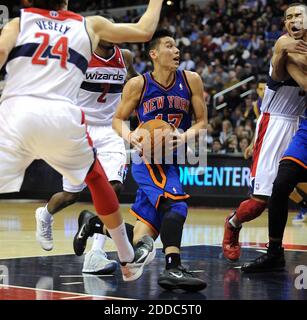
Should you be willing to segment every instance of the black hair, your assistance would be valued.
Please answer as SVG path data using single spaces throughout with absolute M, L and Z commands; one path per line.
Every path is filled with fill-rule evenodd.
M 44 9 L 49 10 L 59 10 L 63 8 L 66 4 L 66 0 L 34 0 L 30 1 L 32 6 L 36 8 Z
M 306 12 L 307 10 L 307 6 L 305 4 L 297 2 L 293 3 L 292 3 L 289 5 L 288 6 L 284 13 L 284 18 L 286 18 L 286 13 L 289 8 L 299 6 L 305 7 Z
M 165 29 L 160 29 L 155 32 L 151 40 L 145 44 L 145 50 L 148 54 L 149 52 L 149 51 L 157 47 L 158 44 L 160 43 L 160 39 L 166 37 L 172 37 L 172 39 L 174 35 L 169 30 Z

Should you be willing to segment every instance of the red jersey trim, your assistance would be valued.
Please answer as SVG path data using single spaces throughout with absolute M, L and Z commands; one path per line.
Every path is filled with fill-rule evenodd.
M 68 19 L 76 20 L 82 22 L 83 22 L 84 17 L 73 12 L 64 10 L 55 11 L 37 8 L 25 8 L 24 11 L 25 12 L 38 14 L 45 17 L 56 20 L 60 21 L 64 21 Z
M 115 51 L 113 55 L 109 59 L 105 59 L 101 57 L 95 53 L 92 55 L 92 59 L 90 60 L 89 67 L 98 67 L 115 68 L 124 69 L 126 68 L 124 60 L 120 50 L 116 45 L 115 47 Z

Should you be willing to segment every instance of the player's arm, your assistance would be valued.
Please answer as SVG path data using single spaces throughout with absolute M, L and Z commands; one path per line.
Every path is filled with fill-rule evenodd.
M 283 81 L 288 79 L 289 77 L 286 66 L 288 54 L 292 53 L 307 54 L 307 43 L 302 40 L 296 40 L 286 35 L 279 37 L 276 43 L 274 49 L 274 53 L 272 59 L 272 68 L 273 66 L 272 75 L 272 79 L 276 81 Z
M 94 16 L 85 18 L 89 26 L 93 28 L 95 34 L 99 39 L 114 43 L 133 42 L 145 42 L 149 41 L 152 37 L 157 27 L 160 17 L 163 0 L 150 0 L 147 8 L 145 12 L 137 23 L 114 23 L 100 16 Z
M 191 101 L 195 117 L 195 123 L 184 133 L 185 137 L 185 141 L 188 141 L 189 139 L 198 135 L 199 131 L 206 128 L 208 123 L 207 108 L 204 98 L 204 88 L 203 83 L 199 75 L 195 72 L 185 71 L 186 76 L 192 93 Z
M 139 75 L 134 68 L 133 63 L 133 55 L 130 50 L 126 49 L 121 49 L 123 56 L 127 70 L 127 77 L 126 79 L 127 81 L 134 77 L 138 76 Z
M 10 52 L 11 52 L 14 47 L 16 43 L 19 32 L 19 18 L 14 18 L 16 19 L 13 19 L 4 26 L 1 32 L 0 41 L 0 69 L 2 68 L 6 61 Z
M 288 58 L 287 65 L 287 70 L 288 72 L 291 76 L 303 90 L 307 92 L 307 55 L 297 54 L 290 54 Z
M 131 79 L 127 82 L 124 88 L 121 101 L 117 107 L 115 113 L 113 117 L 112 126 L 115 131 L 124 139 L 133 145 L 136 149 L 140 151 L 142 150 L 142 146 L 139 142 L 139 138 L 137 134 L 137 130 L 132 132 L 129 128 L 125 121 L 129 119 L 130 116 L 138 105 L 143 89 L 144 84 L 144 80 L 142 76 L 138 76 Z

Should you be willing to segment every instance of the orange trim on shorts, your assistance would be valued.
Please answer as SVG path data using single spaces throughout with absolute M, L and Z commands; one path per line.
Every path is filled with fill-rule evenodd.
M 161 183 L 157 180 L 153 171 L 151 167 L 148 163 L 145 163 L 146 166 L 155 185 L 156 185 L 162 189 L 164 189 L 165 185 L 166 185 L 166 181 L 167 179 L 165 174 L 161 166 L 162 165 L 156 164 L 156 165 L 160 173 L 162 178 L 162 182 Z
M 156 203 L 155 207 L 157 210 L 160 202 L 160 200 L 162 196 L 166 198 L 169 198 L 173 200 L 183 200 L 189 198 L 190 196 L 189 194 L 183 195 L 177 195 L 177 196 L 167 192 L 164 192 L 164 194 L 159 195 L 158 199 Z
M 307 169 L 307 164 L 306 166 L 303 162 L 296 158 L 288 156 L 289 157 L 284 157 L 280 160 L 282 161 L 283 160 L 290 160 L 298 164 L 304 168 L 305 169 Z
M 159 232 L 156 229 L 156 228 L 143 218 L 139 216 L 136 212 L 131 209 L 129 209 L 129 212 L 134 216 L 145 224 L 152 229 L 157 236 L 159 236 Z
M 167 199 L 168 198 L 175 200 L 181 200 L 189 198 L 190 196 L 189 194 L 181 195 L 174 195 L 170 193 L 166 192 L 165 191 L 164 195 Z

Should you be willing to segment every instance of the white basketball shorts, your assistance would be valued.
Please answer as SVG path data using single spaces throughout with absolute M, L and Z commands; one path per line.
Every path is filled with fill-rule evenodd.
M 82 122 L 83 118 L 81 109 L 65 101 L 58 101 L 26 96 L 24 97 L 19 96 L 7 99 L 2 102 L 0 108 L 0 193 L 15 192 L 19 191 L 23 181 L 25 171 L 34 159 L 40 159 L 44 160 L 57 171 L 68 179 L 71 184 L 77 185 L 83 182 L 89 169 L 93 163 L 94 159 L 94 154 L 93 149 L 90 145 L 86 132 L 86 126 Z
M 126 164 L 126 153 L 125 149 L 124 140 L 113 130 L 111 126 L 92 126 L 88 125 L 87 130 L 93 142 L 93 144 L 97 151 L 97 156 L 106 174 L 109 181 L 118 181 L 123 183 L 125 178 Z M 69 192 L 77 193 L 82 191 L 86 187 L 86 183 L 76 186 L 70 184 L 68 180 L 63 176 L 63 190 Z
M 253 155 L 253 162 L 251 168 L 250 182 L 251 194 L 256 195 L 271 196 L 274 181 L 277 175 L 279 163 L 291 140 L 298 128 L 298 117 L 283 115 L 279 115 L 267 113 L 262 113 L 257 122 Z

